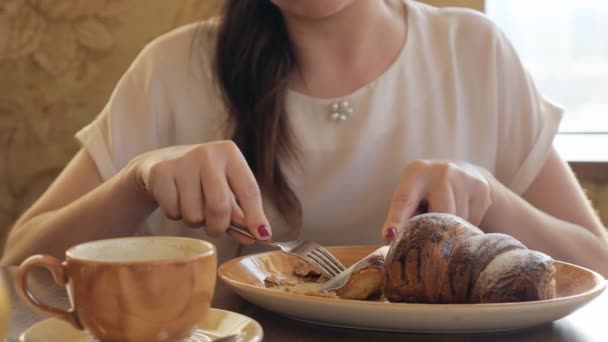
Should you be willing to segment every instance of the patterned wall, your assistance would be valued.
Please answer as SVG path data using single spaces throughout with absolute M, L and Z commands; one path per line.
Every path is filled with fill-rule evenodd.
M 149 40 L 173 28 L 209 16 L 217 11 L 220 1 L 214 0 L 0 0 L 0 238 L 16 218 L 52 181 L 79 147 L 72 135 L 92 119 L 102 109 L 118 79 L 136 55 Z
M 57 175 L 77 149 L 73 134 L 92 119 L 102 108 L 119 77 L 146 42 L 175 27 L 212 15 L 220 5 L 217 0 L 0 0 L 0 239 L 20 213 L 40 194 Z M 589 194 L 600 207 L 608 204 L 608 185 L 596 186 L 589 184 Z M 480 6 L 481 0 L 433 1 L 442 4 Z

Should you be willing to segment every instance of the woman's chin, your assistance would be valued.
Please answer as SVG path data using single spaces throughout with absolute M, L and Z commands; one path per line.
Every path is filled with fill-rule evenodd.
M 321 20 L 332 16 L 338 13 L 356 0 L 271 0 L 275 5 L 280 8 L 284 14 L 304 19 L 313 20 Z

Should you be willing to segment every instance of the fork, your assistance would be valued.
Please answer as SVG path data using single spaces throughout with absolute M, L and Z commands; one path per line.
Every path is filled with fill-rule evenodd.
M 227 229 L 235 231 L 256 241 L 279 249 L 286 253 L 299 257 L 307 261 L 317 269 L 324 276 L 330 279 L 336 276 L 346 270 L 345 266 L 332 254 L 324 247 L 313 241 L 305 240 L 299 240 L 283 242 L 278 242 L 270 240 L 259 240 L 245 228 L 232 222 Z

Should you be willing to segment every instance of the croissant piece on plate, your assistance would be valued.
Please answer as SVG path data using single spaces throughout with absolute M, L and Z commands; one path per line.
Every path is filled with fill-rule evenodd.
M 385 261 L 383 292 L 385 297 L 392 302 L 429 303 L 491 303 L 528 301 L 548 299 L 555 297 L 555 269 L 554 260 L 543 253 L 527 249 L 524 245 L 514 238 L 504 234 L 494 233 L 485 234 L 478 228 L 454 215 L 431 213 L 413 217 L 391 243 Z
M 322 284 L 319 290 L 321 292 L 334 292 L 339 297 L 345 299 L 351 299 L 364 300 L 379 297 L 382 293 L 384 278 L 384 260 L 389 246 L 385 246 L 378 249 L 350 267 L 339 275 Z

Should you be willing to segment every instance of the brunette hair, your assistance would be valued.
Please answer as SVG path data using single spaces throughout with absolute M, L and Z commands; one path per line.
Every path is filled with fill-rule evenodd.
M 226 0 L 218 31 L 215 60 L 215 75 L 227 109 L 232 131 L 232 139 L 241 150 L 256 178 L 263 192 L 272 202 L 286 220 L 294 227 L 299 227 L 301 218 L 301 204 L 287 180 L 281 163 L 297 160 L 297 147 L 286 115 L 285 104 L 288 76 L 295 62 L 286 27 L 280 10 L 268 0 Z

